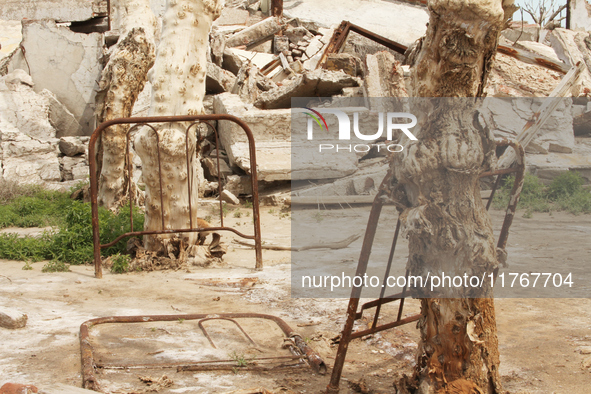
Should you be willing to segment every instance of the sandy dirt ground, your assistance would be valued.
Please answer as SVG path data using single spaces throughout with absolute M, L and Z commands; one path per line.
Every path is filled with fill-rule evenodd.
M 222 237 L 229 246 L 223 265 L 208 268 L 190 266 L 176 271 L 136 272 L 125 274 L 104 273 L 104 279 L 95 279 L 92 266 L 72 266 L 67 273 L 41 273 L 44 262 L 32 263 L 33 270 L 22 270 L 23 262 L 0 260 L 0 303 L 28 314 L 28 322 L 25 328 L 14 330 L 0 329 L 0 385 L 6 382 L 29 383 L 45 388 L 60 383 L 81 387 L 81 370 L 79 336 L 80 324 L 92 318 L 117 315 L 134 315 L 251 312 L 271 314 L 283 319 L 321 355 L 329 367 L 329 373 L 322 377 L 307 367 L 257 372 L 246 371 L 240 365 L 265 365 L 265 357 L 290 355 L 283 347 L 283 334 L 274 323 L 262 320 L 238 320 L 257 346 L 253 347 L 231 321 L 209 321 L 204 324 L 217 348 L 210 345 L 195 321 L 184 320 L 128 324 L 105 324 L 92 328 L 90 334 L 96 361 L 106 366 L 117 364 L 186 363 L 203 360 L 230 359 L 237 364 L 232 370 L 178 372 L 174 369 L 99 369 L 98 376 L 102 391 L 113 393 L 142 393 L 152 391 L 164 393 L 224 393 L 239 389 L 264 388 L 275 393 L 321 393 L 326 386 L 337 349 L 336 341 L 344 322 L 347 299 L 297 299 L 290 296 L 290 252 L 264 250 L 264 271 L 254 271 L 254 250 L 231 242 L 232 236 Z M 496 299 L 502 377 L 505 388 L 512 393 L 591 393 L 591 302 L 590 298 L 568 299 L 527 299 Z M 526 220 L 518 212 L 509 239 L 509 263 L 523 259 L 558 267 L 566 261 L 577 261 L 584 267 L 591 262 L 591 247 L 588 241 L 591 231 L 590 217 L 556 213 L 551 215 L 538 213 Z M 351 342 L 341 382 L 342 393 L 360 391 L 376 393 L 393 392 L 392 383 L 401 375 L 412 371 L 418 334 L 414 323 Z M 282 245 L 290 244 L 291 218 L 276 207 L 261 207 L 263 240 Z M 228 213 L 226 224 L 250 233 L 252 220 L 241 207 L 240 214 Z M 407 300 L 403 316 L 419 313 L 418 301 Z M 397 312 L 396 304 L 384 307 L 382 322 L 394 318 Z M 165 387 L 149 386 L 146 378 L 158 379 L 167 376 Z M 361 245 L 360 239 L 351 246 L 347 259 L 355 263 L 358 257 L 353 251 Z M 353 227 L 365 228 L 366 217 L 357 213 Z M 495 228 L 501 227 L 502 211 L 492 211 Z M 404 259 L 406 244 L 402 240 L 398 254 Z M 342 210 L 321 212 L 326 216 L 343 214 Z M 367 325 L 370 320 L 361 320 L 356 327 Z M 347 248 L 338 253 L 347 256 Z

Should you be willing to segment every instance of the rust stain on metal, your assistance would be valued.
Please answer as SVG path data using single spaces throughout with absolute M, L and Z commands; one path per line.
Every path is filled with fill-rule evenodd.
M 347 310 L 347 316 L 340 340 L 330 381 L 326 390 L 327 394 L 339 394 L 339 385 L 348 347 L 351 340 L 373 334 L 416 321 L 421 318 L 421 314 L 412 315 L 403 319 L 402 315 L 407 288 L 406 285 L 401 293 L 385 296 L 385 286 L 381 287 L 380 298 L 364 303 L 358 312 L 359 303 L 362 287 L 354 285 Z M 515 140 L 502 139 L 495 142 L 500 146 L 510 146 L 516 151 L 518 158 L 516 167 L 505 169 L 499 169 L 482 173 L 480 177 L 498 176 L 489 197 L 486 209 L 490 207 L 496 189 L 500 183 L 501 175 L 515 173 L 515 179 L 505 217 L 497 244 L 498 248 L 505 249 L 510 227 L 512 223 L 523 183 L 525 171 L 525 152 L 521 145 Z M 387 189 L 392 175 L 390 169 L 381 184 L 372 206 L 355 276 L 363 277 L 366 271 L 382 207 L 387 203 Z M 396 321 L 378 325 L 378 320 L 382 305 L 400 300 Z M 371 328 L 353 332 L 354 323 L 363 317 L 363 312 L 372 308 L 376 308 Z M 398 220 L 382 284 L 385 284 L 390 271 L 400 229 L 400 220 Z M 498 267 L 494 272 L 494 278 L 498 273 Z M 410 273 L 407 269 L 406 279 Z
M 247 124 L 242 120 L 232 115 L 221 114 L 207 115 L 162 116 L 150 117 L 118 118 L 102 123 L 93 133 L 89 142 L 90 189 L 91 199 L 94 256 L 95 278 L 102 278 L 101 249 L 111 246 L 118 242 L 125 237 L 147 235 L 211 231 L 227 231 L 232 232 L 241 237 L 255 240 L 255 269 L 259 270 L 263 269 L 259 201 L 255 142 L 252 132 Z M 192 122 L 185 131 L 187 137 L 192 127 L 200 123 L 204 123 L 213 130 L 215 136 L 216 148 L 220 149 L 217 129 L 213 127 L 209 121 L 231 121 L 239 125 L 246 134 L 249 144 L 250 169 L 253 204 L 253 219 L 254 235 L 246 235 L 235 229 L 224 226 L 221 193 L 221 175 L 219 159 L 219 154 L 217 159 L 218 173 L 218 187 L 220 194 L 220 227 L 199 228 L 193 226 L 192 215 L 191 195 L 192 191 L 191 177 L 188 178 L 189 215 L 190 219 L 189 228 L 179 229 L 165 229 L 163 195 L 163 185 L 160 155 L 160 140 L 158 132 L 150 123 Z M 104 130 L 109 127 L 117 124 L 135 124 L 128 131 L 126 138 L 126 154 L 128 158 L 128 172 L 131 179 L 133 167 L 129 155 L 130 133 L 139 127 L 144 126 L 150 127 L 154 133 L 156 140 L 160 190 L 161 230 L 153 231 L 134 231 L 132 215 L 130 217 L 131 231 L 118 237 L 110 243 L 101 245 L 100 240 L 97 196 L 98 192 L 97 166 L 95 150 L 97 141 Z M 185 145 L 187 157 L 186 161 L 188 174 L 190 173 L 189 162 L 189 151 L 188 138 L 186 138 Z M 129 195 L 132 196 L 132 185 L 129 181 Z M 133 199 L 130 199 L 130 209 L 133 210 Z
M 253 340 L 234 319 L 263 319 L 272 321 L 281 329 L 287 339 L 293 339 L 300 353 L 293 356 L 282 356 L 261 358 L 256 360 L 275 361 L 294 361 L 294 363 L 286 365 L 285 364 L 269 367 L 259 365 L 255 363 L 240 368 L 245 370 L 262 371 L 271 371 L 281 368 L 290 368 L 301 367 L 303 358 L 318 374 L 326 374 L 327 366 L 319 355 L 305 343 L 299 334 L 295 333 L 287 323 L 276 316 L 256 313 L 221 313 L 219 314 L 154 315 L 136 316 L 112 316 L 92 319 L 85 322 L 80 326 L 80 340 L 83 387 L 90 390 L 101 391 L 96 375 L 97 369 L 107 368 L 112 369 L 145 368 L 176 368 L 178 372 L 187 371 L 214 370 L 232 370 L 237 367 L 234 360 L 200 361 L 189 363 L 131 364 L 101 364 L 94 361 L 93 349 L 91 344 L 89 331 L 95 325 L 111 323 L 142 323 L 159 321 L 198 320 L 199 325 L 213 346 L 213 342 L 203 328 L 202 323 L 209 320 L 228 320 L 234 322 L 253 345 Z

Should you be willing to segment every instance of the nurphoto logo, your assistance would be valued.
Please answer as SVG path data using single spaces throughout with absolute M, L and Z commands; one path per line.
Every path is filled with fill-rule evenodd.
M 403 145 L 387 142 L 393 140 L 394 131 L 401 131 L 411 140 L 418 140 L 409 129 L 417 125 L 417 119 L 412 113 L 382 112 L 377 113 L 378 121 L 378 128 L 376 132 L 368 133 L 363 133 L 360 129 L 359 112 L 353 112 L 353 120 L 352 122 L 349 114 L 342 110 L 331 108 L 320 108 L 314 109 L 306 107 L 300 108 L 293 108 L 293 113 L 303 113 L 308 116 L 307 127 L 307 140 L 314 140 L 314 127 L 315 123 L 322 132 L 326 135 L 330 135 L 329 127 L 323 114 L 328 114 L 336 116 L 338 127 L 338 139 L 341 141 L 351 141 L 351 129 L 353 129 L 354 137 L 363 141 L 375 141 L 383 136 L 385 131 L 385 143 L 342 144 L 320 143 L 318 147 L 320 153 L 330 151 L 337 152 L 342 151 L 353 152 L 368 152 L 372 147 L 376 147 L 378 151 L 384 149 L 390 152 L 400 152 L 404 149 Z M 398 123 L 405 119 L 410 120 L 410 122 Z

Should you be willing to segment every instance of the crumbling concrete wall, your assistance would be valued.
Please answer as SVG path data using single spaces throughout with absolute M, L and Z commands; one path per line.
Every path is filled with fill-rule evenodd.
M 76 21 L 84 21 L 90 19 L 105 10 L 106 5 L 106 1 L 102 0 L 2 0 L 0 10 L 0 19 L 7 20 L 15 20 L 28 19 L 35 20 L 48 19 L 58 21 L 65 21 L 69 22 Z
M 69 134 L 90 135 L 94 128 L 94 103 L 98 80 L 100 80 L 101 68 L 100 60 L 103 54 L 103 36 L 98 33 L 85 34 L 81 33 L 75 33 L 65 27 L 58 27 L 54 21 L 45 20 L 41 21 L 32 21 L 24 20 L 23 25 L 23 38 L 22 45 L 25 49 L 24 55 L 20 51 L 12 60 L 8 68 L 9 72 L 19 68 L 29 72 L 35 83 L 34 88 L 37 93 L 45 89 L 54 93 L 58 100 L 68 108 L 80 125 L 80 130 Z
M 591 4 L 586 0 L 570 0 L 570 8 L 571 24 L 570 28 L 574 30 L 591 31 Z

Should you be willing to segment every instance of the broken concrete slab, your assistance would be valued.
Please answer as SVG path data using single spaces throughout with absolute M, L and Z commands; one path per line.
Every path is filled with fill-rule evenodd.
M 547 45 L 540 43 L 532 41 L 520 41 L 514 45 L 518 48 L 524 49 L 537 54 L 542 55 L 555 60 L 560 61 L 560 60 L 553 48 Z
M 223 63 L 223 59 L 225 48 L 225 38 L 223 34 L 219 32 L 212 31 L 210 35 L 211 61 L 218 66 L 222 67 Z
M 47 99 L 49 107 L 49 122 L 55 129 L 57 138 L 68 136 L 73 136 L 77 135 L 81 128 L 79 123 L 71 112 L 58 100 L 57 96 L 45 88 L 39 93 Z
M 312 33 L 309 32 L 306 28 L 302 27 L 289 27 L 285 30 L 284 34 L 288 39 L 290 43 L 296 44 L 304 39 L 304 37 L 309 37 L 309 38 L 313 37 Z
M 527 99 L 499 99 L 491 98 L 485 100 L 485 105 L 481 113 L 487 124 L 497 137 L 513 138 L 526 126 L 527 122 L 533 119 L 541 104 L 541 100 Z M 538 135 L 526 148 L 526 152 L 537 153 L 546 153 L 551 152 L 570 153 L 574 150 L 575 142 L 573 128 L 572 99 L 566 97 L 558 105 L 539 131 Z
M 22 28 L 20 20 L 0 20 L 0 76 L 4 75 L 2 68 L 3 63 L 19 46 L 22 40 L 22 34 L 21 32 Z
M 68 137 L 61 137 L 58 145 L 60 152 L 66 156 L 71 157 L 79 155 L 86 153 L 88 146 L 89 137 L 75 137 L 72 136 Z
M 226 48 L 224 55 L 224 68 L 231 71 L 237 75 L 239 69 L 243 64 L 245 62 L 250 62 L 254 65 L 261 69 L 270 62 L 274 60 L 276 56 L 272 54 L 257 52 L 242 50 L 234 48 Z M 233 57 L 236 56 L 239 60 L 239 61 Z M 228 59 L 225 57 L 228 56 Z
M 242 45 L 251 45 L 253 46 L 272 36 L 284 27 L 280 19 L 274 17 L 270 17 L 261 21 L 242 30 L 227 38 L 226 42 L 226 46 L 230 48 Z
M 202 159 L 202 163 L 209 172 L 211 176 L 217 179 L 218 175 L 218 168 L 217 159 L 209 157 Z M 222 177 L 226 177 L 232 174 L 233 172 L 225 161 L 220 159 L 219 164 Z
M 11 308 L 0 306 L 0 327 L 11 329 L 16 329 L 25 327 L 28 319 L 27 315 L 21 312 Z
M 342 71 L 352 76 L 357 76 L 362 73 L 361 61 L 358 57 L 351 54 L 345 53 L 337 53 L 335 54 L 328 54 L 326 62 L 326 69 L 330 71 Z
M 404 74 L 401 63 L 396 60 L 393 54 L 387 51 L 383 51 L 372 55 L 370 54 L 366 56 L 366 63 L 367 67 L 365 81 L 365 88 L 367 93 L 367 97 L 407 97 L 408 93 L 405 85 Z
M 91 19 L 100 12 L 101 0 L 94 0 L 90 1 L 86 0 L 4 0 L 0 9 L 0 19 L 7 20 L 19 20 L 26 19 L 37 20 L 46 19 L 63 22 L 84 21 Z
M 236 76 L 229 71 L 225 70 L 213 63 L 207 63 L 206 86 L 206 93 L 216 94 L 231 91 L 233 86 L 236 82 Z
M 237 116 L 246 122 L 250 127 L 257 145 L 258 180 L 263 181 L 286 180 L 290 179 L 290 124 L 291 111 L 287 109 L 274 111 L 266 111 L 260 110 L 242 101 L 238 95 L 224 93 L 214 97 L 214 112 L 218 114 L 229 114 Z M 250 163 L 247 138 L 243 130 L 235 122 L 220 121 L 218 127 L 221 143 L 227 153 L 231 165 L 235 165 L 250 173 Z M 273 133 L 268 132 L 273 129 Z
M 9 128 L 13 128 L 31 137 L 44 141 L 48 141 L 56 138 L 56 131 L 49 121 L 50 104 L 48 99 L 44 96 L 36 93 L 33 87 L 33 82 L 30 76 L 23 70 L 18 69 L 0 78 L 0 130 L 6 130 Z
M 519 41 L 528 41 L 533 42 L 537 40 L 539 35 L 539 26 L 534 24 L 528 24 L 521 21 L 513 21 L 509 23 L 509 27 L 501 32 L 501 35 L 509 41 L 514 42 Z
M 215 26 L 243 25 L 247 25 L 250 15 L 248 11 L 243 9 L 228 7 L 224 7 L 219 18 L 214 21 L 213 24 Z
M 399 43 L 408 46 L 424 35 L 429 18 L 427 8 L 418 5 L 399 2 L 379 1 L 379 12 L 375 2 L 371 1 L 345 0 L 339 0 L 337 7 L 334 0 L 302 0 L 290 5 L 290 10 L 284 10 L 284 15 L 287 17 L 316 22 L 324 27 L 339 25 L 341 21 L 346 20 Z M 395 15 L 396 23 L 392 22 Z
M 242 195 L 248 195 L 252 194 L 252 185 L 250 176 L 229 175 L 226 179 L 226 183 L 224 187 L 226 189 L 232 193 L 237 196 Z
M 47 20 L 39 21 L 23 20 L 23 39 L 22 44 L 26 51 L 26 60 L 20 51 L 12 58 L 8 67 L 8 72 L 17 69 L 30 70 L 30 74 L 35 82 L 34 90 L 39 93 L 44 89 L 51 91 L 57 98 L 74 116 L 81 126 L 81 130 L 77 134 L 90 135 L 94 128 L 94 101 L 96 93 L 97 82 L 100 78 L 101 67 L 100 60 L 103 55 L 103 36 L 98 33 L 83 34 L 73 32 L 66 27 L 57 26 L 55 22 Z
M 240 205 L 240 200 L 233 194 L 229 191 L 227 190 L 223 190 L 220 196 L 221 200 L 227 203 L 236 205 Z
M 320 53 L 326 44 L 323 42 L 321 37 L 319 36 L 314 36 L 316 37 L 312 38 L 308 46 L 306 47 L 305 54 L 307 58 L 311 58 Z
M 487 97 L 547 97 L 560 82 L 564 75 L 558 72 L 539 66 L 524 63 L 512 57 L 497 52 L 495 57 L 495 61 L 489 75 L 485 90 Z
M 311 97 L 319 95 L 323 97 L 330 96 L 340 93 L 344 87 L 355 87 L 360 85 L 360 81 L 356 78 L 341 71 L 331 71 L 320 69 L 313 71 L 299 74 L 287 84 L 260 94 L 255 104 L 258 108 L 267 109 L 290 108 L 292 97 Z
M 578 82 L 572 89 L 572 93 L 573 97 L 584 96 L 591 94 L 591 51 L 586 42 L 588 39 L 588 33 L 584 32 L 577 32 L 566 29 L 556 28 L 547 35 L 547 39 L 559 58 L 564 62 L 571 66 L 575 66 L 579 62 L 583 62 L 586 66 Z
M 0 130 L 3 176 L 4 180 L 30 184 L 42 184 L 46 182 L 59 182 L 61 178 L 60 168 L 57 153 L 56 145 L 57 140 L 50 142 L 44 142 L 30 137 L 13 128 L 8 125 L 4 125 Z
M 357 158 L 355 153 L 343 152 L 336 154 L 327 154 L 324 161 L 320 163 L 316 160 L 303 157 L 297 159 L 300 164 L 297 173 L 292 173 L 291 109 L 262 110 L 240 100 L 239 96 L 232 94 L 224 93 L 214 97 L 214 113 L 235 115 L 245 121 L 250 127 L 256 142 L 257 156 L 257 168 L 258 180 L 268 182 L 284 180 L 316 179 L 337 178 L 349 175 L 357 170 Z M 231 165 L 236 165 L 249 174 L 250 170 L 249 150 L 246 135 L 238 125 L 232 122 L 221 121 L 218 127 L 221 142 L 228 155 Z M 309 152 L 309 147 L 305 149 L 296 148 L 297 152 Z
M 66 156 L 59 159 L 60 163 L 61 175 L 61 181 L 65 181 L 78 180 L 86 179 L 89 175 L 89 167 L 86 161 L 85 157 L 81 156 L 71 157 Z
M 388 170 L 388 164 L 381 161 L 381 163 L 357 171 L 351 175 L 339 179 L 333 182 L 317 186 L 310 187 L 302 190 L 298 190 L 295 195 L 300 196 L 337 196 L 360 195 L 376 195 L 378 187 L 386 175 Z

